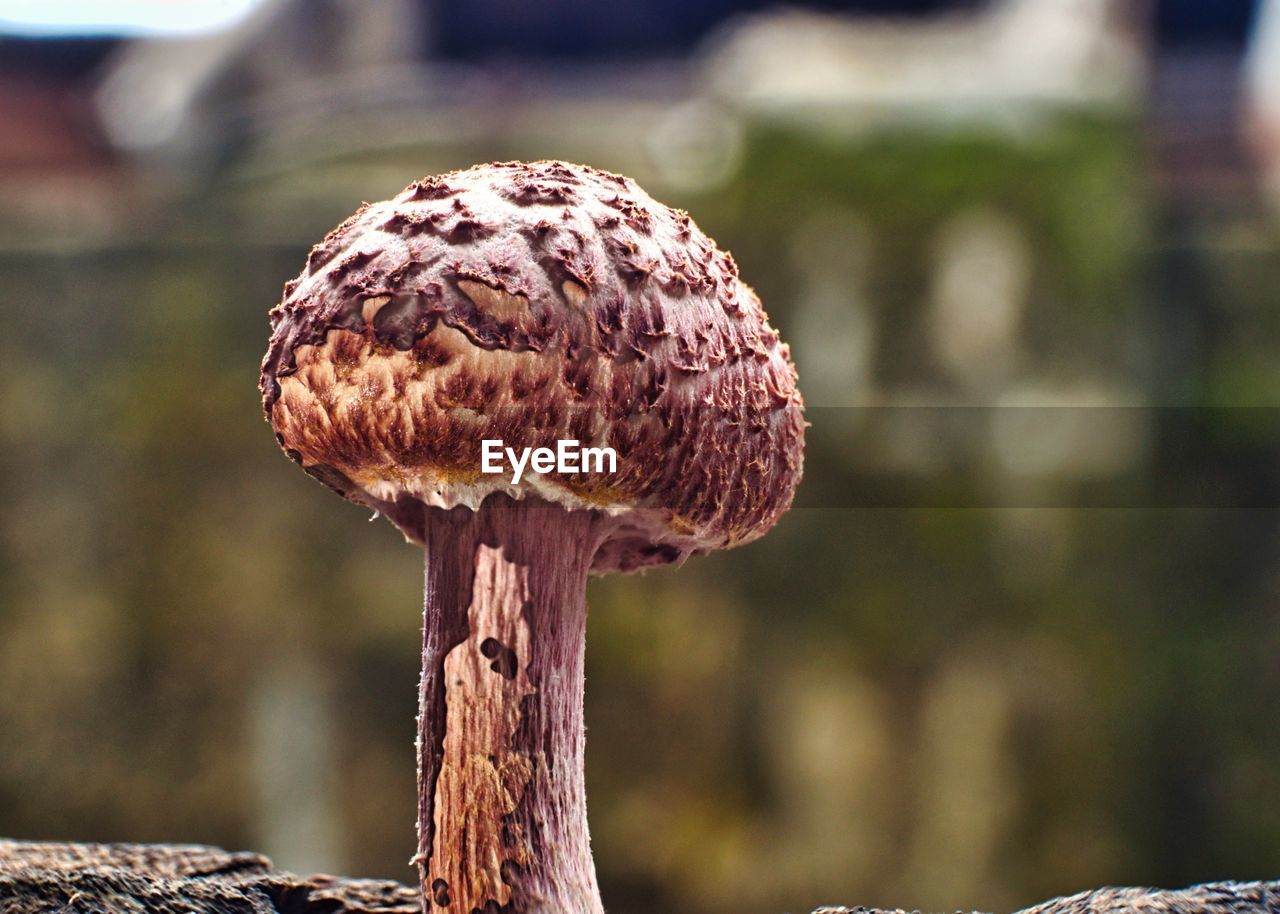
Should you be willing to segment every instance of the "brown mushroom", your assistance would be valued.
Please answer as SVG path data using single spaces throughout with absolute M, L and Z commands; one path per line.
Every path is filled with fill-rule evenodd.
M 801 473 L 804 422 L 794 368 L 753 291 L 739 279 L 736 266 L 680 211 L 661 206 L 625 177 L 559 161 L 485 165 L 416 182 L 390 201 L 365 206 L 317 245 L 271 317 L 273 333 L 260 378 L 265 411 L 286 453 L 327 486 L 389 518 L 426 553 L 423 667 L 419 724 L 419 863 L 425 910 L 589 913 L 602 911 L 588 839 L 583 777 L 583 672 L 586 575 L 682 562 L 689 555 L 747 542 L 763 534 L 789 506 Z M 483 442 L 500 440 L 514 455 L 566 441 L 616 452 L 614 473 L 535 463 L 522 474 L 484 472 Z

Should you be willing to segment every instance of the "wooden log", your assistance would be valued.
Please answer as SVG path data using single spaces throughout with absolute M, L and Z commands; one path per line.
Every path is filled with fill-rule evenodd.
M 193 845 L 73 844 L 0 840 L 0 914 L 421 914 L 417 892 L 396 882 L 340 878 L 322 875 L 302 876 L 275 870 L 266 856 Z M 1026 909 L 1019 914 L 1280 914 L 1280 882 L 1221 882 L 1176 891 L 1141 888 L 1100 889 L 1052 900 Z M 825 907 L 813 914 L 904 914 L 862 907 Z
M 1168 890 L 1149 888 L 1102 888 L 1044 902 L 1022 910 L 1017 914 L 1280 914 L 1280 882 L 1219 882 L 1177 890 Z M 823 907 L 812 914 L 906 914 L 901 911 L 890 912 L 862 907 Z
M 274 870 L 269 859 L 254 853 L 233 853 L 210 847 L 174 845 L 74 844 L 0 841 L 0 914 L 347 914 L 421 914 L 417 891 L 390 881 L 344 879 L 328 876 L 301 876 Z

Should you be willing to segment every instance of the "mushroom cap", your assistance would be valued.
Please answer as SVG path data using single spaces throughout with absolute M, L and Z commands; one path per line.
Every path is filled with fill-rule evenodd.
M 477 508 L 489 494 L 539 498 L 571 509 L 593 509 L 615 520 L 591 567 L 599 573 L 677 562 L 692 554 L 750 541 L 766 532 L 790 505 L 802 472 L 803 406 L 788 348 L 769 325 L 758 296 L 740 280 L 735 262 L 695 226 L 687 213 L 657 203 L 627 177 L 562 162 L 488 164 L 415 182 L 391 200 L 364 206 L 312 249 L 302 275 L 286 284 L 282 303 L 270 312 L 272 334 L 260 381 L 265 412 L 287 454 L 312 475 L 349 499 L 381 511 L 412 540 L 422 541 L 425 506 Z M 563 439 L 617 451 L 616 473 L 525 473 L 520 481 L 481 472 L 484 439 L 501 439 L 507 448 L 553 447 Z

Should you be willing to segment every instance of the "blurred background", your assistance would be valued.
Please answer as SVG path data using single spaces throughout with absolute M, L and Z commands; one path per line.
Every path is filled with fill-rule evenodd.
M 761 542 L 673 570 L 592 581 L 588 655 L 588 774 L 592 832 L 605 900 L 613 914 L 806 911 L 822 903 L 1004 911 L 1086 887 L 1276 877 L 1280 864 L 1280 60 L 1280 1 L 827 0 L 783 7 L 758 0 L 378 0 L 0 1 L 0 834 L 33 839 L 212 843 L 267 852 L 283 867 L 411 880 L 422 557 L 389 526 L 327 493 L 283 458 L 261 416 L 256 380 L 270 309 L 320 236 L 364 201 L 384 199 L 417 177 L 491 159 L 561 157 L 627 173 L 732 250 L 795 354 L 812 424 L 805 481 L 795 509 Z

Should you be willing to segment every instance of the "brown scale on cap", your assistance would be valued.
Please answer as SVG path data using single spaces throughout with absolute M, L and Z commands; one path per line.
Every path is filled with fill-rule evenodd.
M 658 204 L 628 179 L 582 166 L 546 162 L 487 165 L 419 181 L 390 201 L 364 206 L 312 250 L 303 274 L 286 285 L 284 301 L 271 313 L 272 337 L 260 376 L 265 410 L 287 455 L 346 498 L 379 510 L 425 550 L 424 640 L 418 736 L 418 862 L 424 909 L 457 914 L 480 912 L 601 914 L 586 825 L 582 714 L 587 574 L 679 562 L 691 554 L 746 542 L 763 534 L 790 505 L 801 471 L 804 421 L 790 356 L 731 259 L 698 230 L 687 214 Z M 481 472 L 486 438 L 519 452 L 568 440 L 617 452 L 616 472 L 526 473 L 521 480 Z
M 288 455 L 344 496 L 382 511 L 416 541 L 423 540 L 419 505 L 476 507 L 488 494 L 535 495 L 563 506 L 599 509 L 619 520 L 616 531 L 594 559 L 596 572 L 658 564 L 761 536 L 789 506 L 800 475 L 803 423 L 794 368 L 753 291 L 740 280 L 735 263 L 696 228 L 686 213 L 657 203 L 627 178 L 580 166 L 546 162 L 488 165 L 416 182 L 390 201 L 365 206 L 313 249 L 305 271 L 287 286 L 284 301 L 271 314 L 273 334 L 261 376 L 264 406 Z M 552 446 L 563 437 L 618 451 L 619 471 L 605 482 L 582 474 L 526 474 L 519 487 L 480 471 L 480 439 L 500 438 L 512 448 Z

